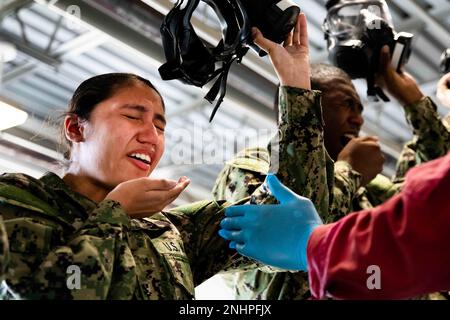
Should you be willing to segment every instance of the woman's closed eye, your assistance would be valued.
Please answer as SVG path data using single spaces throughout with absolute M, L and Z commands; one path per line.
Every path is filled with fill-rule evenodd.
M 134 120 L 139 120 L 140 118 L 136 116 L 132 115 L 128 115 L 124 114 L 123 116 L 129 119 Z
M 165 132 L 165 125 L 157 124 L 155 124 L 156 129 L 163 133 Z

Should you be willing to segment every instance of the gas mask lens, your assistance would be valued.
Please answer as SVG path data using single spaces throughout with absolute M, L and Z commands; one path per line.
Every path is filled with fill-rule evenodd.
M 361 17 L 360 12 L 363 6 L 359 5 L 357 6 L 353 5 L 351 6 L 345 6 L 331 12 L 327 20 L 329 23 L 329 33 L 333 36 L 345 36 L 353 34 L 357 30 L 356 26 L 360 24 Z
M 398 72 L 407 63 L 411 50 L 412 34 L 402 32 L 400 33 L 395 32 L 391 16 L 386 1 L 382 0 L 364 1 L 336 0 L 329 0 L 327 4 L 328 13 L 323 26 L 328 46 L 329 58 L 332 63 L 345 71 L 354 79 L 365 78 L 368 84 L 368 96 L 373 97 L 378 96 L 387 101 L 387 97 L 375 83 L 375 75 L 379 70 L 381 48 L 386 45 L 391 49 L 392 65 Z
M 361 34 L 366 26 L 374 29 L 379 27 L 379 21 L 385 21 L 389 26 L 393 26 L 391 17 L 386 3 L 377 1 L 356 1 L 354 2 L 335 6 L 328 13 L 324 26 L 325 31 L 329 36 L 342 38 L 347 37 L 357 36 Z

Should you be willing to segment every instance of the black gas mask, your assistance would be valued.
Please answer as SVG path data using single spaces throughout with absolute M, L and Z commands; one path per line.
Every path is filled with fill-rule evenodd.
M 161 28 L 161 32 L 165 54 L 167 62 L 158 69 L 163 80 L 169 80 L 178 79 L 187 84 L 201 87 L 215 79 L 217 79 L 205 98 L 212 104 L 220 94 L 210 118 L 211 122 L 226 93 L 226 83 L 229 70 L 234 60 L 239 64 L 250 47 L 254 48 L 262 57 L 265 53 L 252 42 L 251 29 L 254 25 L 261 30 L 265 37 L 278 43 L 283 42 L 295 25 L 300 9 L 292 0 L 179 0 L 171 11 L 165 16 Z M 222 38 L 218 45 L 214 47 L 203 42 L 196 33 L 191 23 L 191 18 L 200 1 L 204 2 L 210 6 L 219 18 L 222 34 Z
M 375 85 L 375 75 L 379 70 L 381 48 L 387 44 L 390 48 L 392 59 L 392 66 L 399 71 L 407 62 L 411 53 L 411 43 L 414 35 L 405 32 L 397 33 L 394 29 L 391 16 L 385 0 L 368 0 L 364 1 L 352 0 L 329 0 L 326 5 L 328 12 L 323 27 L 328 44 L 329 58 L 333 64 L 347 72 L 352 79 L 365 78 L 368 84 L 368 96 L 377 100 L 377 96 L 388 102 L 389 100 L 382 90 Z

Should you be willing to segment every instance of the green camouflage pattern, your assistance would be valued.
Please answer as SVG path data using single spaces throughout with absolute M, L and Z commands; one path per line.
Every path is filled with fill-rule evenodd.
M 248 148 L 238 153 L 235 158 L 230 161 L 228 161 L 218 176 L 212 191 L 213 197 L 218 200 L 221 199 L 233 203 L 250 196 L 261 186 L 269 170 L 270 164 L 270 158 L 268 150 L 265 148 L 255 147 L 257 148 Z
M 219 175 L 213 191 L 214 199 L 228 198 L 230 202 L 237 201 L 243 197 L 251 196 L 254 203 L 261 202 L 273 202 L 262 184 L 268 172 L 276 173 L 279 179 L 293 190 L 310 198 L 315 204 L 321 214 L 327 217 L 329 208 L 328 198 L 329 190 L 327 181 L 331 178 L 326 169 L 332 168 L 332 162 L 323 145 L 323 125 L 322 112 L 320 104 L 320 93 L 316 91 L 309 91 L 288 87 L 280 87 L 280 118 L 278 134 L 269 143 L 268 149 L 262 148 L 251 148 L 239 153 L 237 157 L 227 164 Z M 319 182 L 314 184 L 308 184 L 312 180 Z M 309 143 L 300 143 L 300 141 L 309 141 Z
M 48 173 L 38 180 L 23 174 L 5 174 L 0 177 L 0 211 L 8 238 L 2 237 L 5 243 L 9 242 L 9 249 L 2 253 L 2 257 L 9 255 L 9 264 L 4 276 L 11 289 L 25 299 L 156 299 L 194 299 L 194 287 L 218 273 L 233 270 L 250 270 L 258 267 L 267 272 L 275 272 L 270 268 L 259 265 L 228 248 L 228 242 L 218 235 L 225 208 L 230 205 L 222 201 L 203 201 L 156 214 L 150 218 L 130 220 L 118 202 L 107 200 L 97 203 L 71 190 L 60 177 L 52 173 Z M 305 114 L 317 126 L 312 137 L 316 148 L 317 158 L 324 155 L 320 104 L 318 93 L 286 87 L 281 93 L 282 100 L 287 104 L 305 106 Z M 279 147 L 282 155 L 292 147 L 292 142 L 304 137 L 302 133 L 286 133 L 290 126 L 291 117 L 285 116 Z M 286 166 L 283 160 L 279 165 L 298 172 L 295 162 L 300 160 L 292 157 L 282 157 L 290 162 Z M 315 172 L 315 178 L 326 186 L 325 170 Z M 309 193 L 320 194 L 328 191 L 319 186 L 313 186 Z M 325 168 L 324 162 L 318 158 L 318 167 Z M 236 203 L 241 204 L 249 202 L 248 198 Z M 315 113 L 308 112 L 312 104 Z M 298 118 L 296 109 L 292 114 Z M 322 198 L 327 198 L 326 192 Z
M 195 286 L 222 270 L 231 269 L 243 266 L 256 267 L 255 263 L 244 259 L 228 248 L 228 243 L 217 235 L 225 206 L 223 202 L 205 201 L 159 213 L 144 219 L 129 219 L 118 202 L 107 200 L 97 203 L 71 191 L 59 177 L 52 173 L 48 173 L 39 180 L 22 174 L 6 174 L 0 177 L 0 211 L 3 216 L 5 228 L 8 235 L 10 260 L 6 274 L 6 280 L 11 289 L 26 299 L 193 299 Z M 67 285 L 71 275 L 68 271 L 72 265 L 80 269 L 80 288 L 74 288 Z
M 258 204 L 267 204 L 276 202 L 266 189 L 263 183 L 268 172 L 275 172 L 280 180 L 295 192 L 311 199 L 315 205 L 321 217 L 325 221 L 333 220 L 329 210 L 334 177 L 333 170 L 333 162 L 324 148 L 322 111 L 320 103 L 320 93 L 313 91 L 304 93 L 300 99 L 284 99 L 284 97 L 296 97 L 288 92 L 297 89 L 281 87 L 279 104 L 280 110 L 279 133 L 269 144 L 268 148 L 254 148 L 245 150 L 239 153 L 236 158 L 227 163 L 219 175 L 212 193 L 216 199 L 227 199 L 234 202 L 241 197 L 251 196 L 251 202 Z M 258 269 L 221 275 L 229 285 L 234 287 L 237 299 L 305 299 L 311 296 L 308 287 L 308 274 L 303 272 L 287 272 L 267 273 Z M 350 187 L 357 189 L 360 183 L 360 175 L 347 167 L 350 179 L 355 179 Z M 345 189 L 344 193 L 352 192 Z
M 338 220 L 351 212 L 355 203 L 359 203 L 359 198 L 355 197 L 361 186 L 362 177 L 360 173 L 352 169 L 351 165 L 344 161 L 336 161 L 330 171 L 333 176 L 333 178 L 329 180 L 334 182 L 329 184 L 333 191 L 330 195 L 330 218 L 325 223 L 330 223 Z
M 450 149 L 450 113 L 446 118 L 441 119 L 437 111 L 437 107 L 431 98 L 427 97 L 411 105 L 405 106 L 405 110 L 408 123 L 412 125 L 414 135 L 412 140 L 405 145 L 398 160 L 394 182 L 402 181 L 409 169 L 419 164 L 445 156 Z
M 314 203 L 324 223 L 330 223 L 338 220 L 351 212 L 372 208 L 386 201 L 400 191 L 403 183 L 399 176 L 394 181 L 380 174 L 365 187 L 361 187 L 361 175 L 352 169 L 348 163 L 341 161 L 334 163 L 325 152 L 327 183 L 323 188 L 315 189 L 319 180 L 311 173 L 310 178 L 303 179 L 304 189 L 298 183 L 294 191 L 298 194 L 315 199 Z M 234 288 L 236 299 L 302 299 L 309 298 L 308 281 L 307 275 L 301 272 L 297 273 L 280 272 L 276 273 L 265 273 L 260 270 L 252 270 L 245 272 L 228 273 L 222 276 L 228 285 Z M 213 190 L 213 195 L 215 199 L 235 201 L 253 194 L 263 182 L 268 171 L 269 165 L 268 151 L 263 148 L 255 148 L 242 151 L 235 158 L 227 163 L 219 175 Z M 314 155 L 308 148 L 314 149 L 319 147 L 312 141 L 307 139 L 298 141 L 296 147 L 301 146 L 295 153 L 300 153 L 306 156 L 311 155 L 311 161 L 299 162 L 297 167 L 300 175 L 304 176 L 304 172 L 313 173 L 324 170 L 318 167 L 323 161 L 315 161 Z M 296 171 L 291 171 L 287 179 L 282 180 L 286 185 L 292 188 L 291 180 L 297 180 Z M 325 211 L 324 202 L 317 201 L 319 196 L 326 196 L 325 189 L 329 190 L 328 196 L 329 210 Z M 303 122 L 304 127 L 292 127 L 292 131 L 311 130 L 317 129 L 317 127 L 308 128 L 308 124 Z M 429 99 L 424 99 L 420 105 L 424 104 L 428 106 L 433 102 Z M 423 298 L 434 298 L 443 297 L 439 294 L 435 294 Z M 318 196 L 310 197 L 313 190 L 318 190 Z M 282 114 L 284 105 L 280 104 L 280 113 Z M 301 117 L 298 123 L 303 123 Z M 301 167 L 305 168 L 302 173 Z M 417 118 L 421 115 L 415 114 Z
M 348 210 L 345 214 L 362 210 L 370 209 L 379 205 L 390 199 L 394 195 L 401 191 L 403 185 L 403 181 L 393 182 L 388 178 L 381 174 L 379 174 L 364 187 L 359 188 L 353 196 L 352 205 L 349 212 Z M 338 175 L 340 173 L 335 173 Z
M 324 147 L 323 128 L 324 124 L 321 105 L 321 93 L 317 91 L 309 91 L 286 87 L 281 87 L 279 98 L 279 115 L 278 134 L 270 142 L 268 146 L 270 157 L 270 163 L 269 172 L 275 173 L 280 180 L 292 190 L 309 198 L 315 205 L 318 211 L 324 218 L 328 216 L 329 196 L 327 167 L 327 161 L 328 155 Z M 255 202 L 259 203 L 266 202 L 275 202 L 271 196 L 260 200 L 255 198 Z M 315 184 L 309 183 L 312 179 L 317 182 Z M 255 193 L 251 196 L 255 197 Z

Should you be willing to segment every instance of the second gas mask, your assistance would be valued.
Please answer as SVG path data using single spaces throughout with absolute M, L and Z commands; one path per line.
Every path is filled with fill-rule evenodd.
M 330 0 L 327 4 L 328 13 L 323 26 L 328 47 L 330 61 L 335 65 L 348 73 L 352 79 L 364 78 L 368 82 L 368 97 L 379 97 L 386 101 L 390 101 L 382 90 L 375 85 L 375 74 L 379 71 L 381 47 L 388 45 L 390 49 L 393 67 L 399 71 L 407 62 L 411 53 L 411 43 L 414 35 L 405 32 L 397 33 L 394 29 L 391 16 L 385 0 L 368 0 L 364 1 L 352 0 Z

